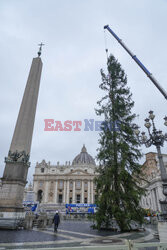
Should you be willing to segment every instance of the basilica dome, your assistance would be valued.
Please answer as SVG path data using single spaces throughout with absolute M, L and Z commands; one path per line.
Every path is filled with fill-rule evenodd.
M 81 150 L 81 153 L 75 157 L 72 163 L 72 165 L 82 164 L 89 165 L 96 165 L 94 160 L 92 156 L 87 153 L 87 150 L 84 144 Z

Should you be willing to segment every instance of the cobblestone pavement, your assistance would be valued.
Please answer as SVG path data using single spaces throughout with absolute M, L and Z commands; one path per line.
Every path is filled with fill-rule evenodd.
M 50 248 L 68 247 L 91 246 L 106 246 L 112 244 L 117 245 L 115 244 L 124 245 L 125 243 L 125 239 L 132 239 L 138 242 L 144 242 L 148 241 L 148 242 L 153 240 L 152 229 L 148 229 L 147 231 L 143 232 L 126 233 L 120 234 L 115 232 L 105 231 L 100 231 L 94 230 L 90 227 L 92 223 L 83 221 L 62 221 L 60 225 L 57 233 L 54 234 L 53 227 L 48 228 L 44 230 L 40 230 L 36 228 L 32 230 L 16 230 L 18 231 L 10 230 L 0 230 L 0 250 L 5 249 L 27 249 Z M 153 250 L 153 248 L 148 248 L 151 249 Z

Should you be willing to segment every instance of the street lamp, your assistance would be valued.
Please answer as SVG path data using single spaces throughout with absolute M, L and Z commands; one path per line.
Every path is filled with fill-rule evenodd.
M 148 138 L 145 134 L 145 132 L 142 132 L 140 136 L 139 126 L 135 126 L 135 130 L 134 131 L 140 143 L 146 145 L 144 146 L 149 147 L 153 145 L 156 146 L 159 161 L 161 177 L 163 184 L 163 194 L 165 195 L 165 199 L 164 201 L 160 201 L 162 212 L 163 213 L 165 217 L 163 218 L 167 218 L 167 175 L 163 160 L 161 152 L 161 147 L 163 147 L 165 141 L 167 141 L 167 133 L 163 134 L 161 130 L 157 130 L 155 126 L 154 120 L 155 116 L 153 111 L 149 111 L 149 117 L 145 119 L 145 123 L 144 125 L 148 130 Z M 164 125 L 167 126 L 167 117 L 166 115 L 164 119 L 165 121 Z M 151 130 L 152 127 L 152 132 Z

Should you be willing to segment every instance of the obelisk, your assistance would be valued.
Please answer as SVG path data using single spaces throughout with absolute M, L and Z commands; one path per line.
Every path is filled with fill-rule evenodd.
M 29 161 L 31 146 L 34 124 L 37 102 L 40 83 L 41 74 L 42 70 L 42 62 L 40 57 L 43 44 L 41 42 L 37 57 L 33 59 L 31 67 L 25 89 L 16 124 L 9 152 L 7 157 L 5 157 L 5 163 L 6 163 L 3 175 L 1 179 L 0 196 L 0 217 L 7 217 L 12 218 L 17 217 L 24 216 L 24 211 L 22 203 L 23 199 L 24 189 L 27 182 L 27 177 L 28 169 L 30 165 Z

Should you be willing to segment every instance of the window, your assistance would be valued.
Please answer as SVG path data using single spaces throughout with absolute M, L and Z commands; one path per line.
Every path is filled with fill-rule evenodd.
M 63 187 L 63 181 L 61 179 L 59 182 L 59 188 L 62 189 Z
M 59 194 L 58 198 L 58 202 L 61 203 L 62 203 L 62 194 Z
M 41 187 L 43 186 L 43 182 L 41 180 L 39 183 L 40 188 Z
M 88 187 L 88 183 L 86 182 L 84 182 L 84 187 L 87 188 Z
M 81 188 L 81 182 L 80 181 L 76 181 L 76 188 L 79 189 Z
M 77 194 L 77 203 L 80 203 L 80 194 Z
M 44 173 L 44 168 L 41 168 L 41 173 Z
M 72 201 L 72 197 L 69 198 L 69 202 L 71 205 Z
M 84 198 L 84 203 L 87 203 L 87 197 Z

